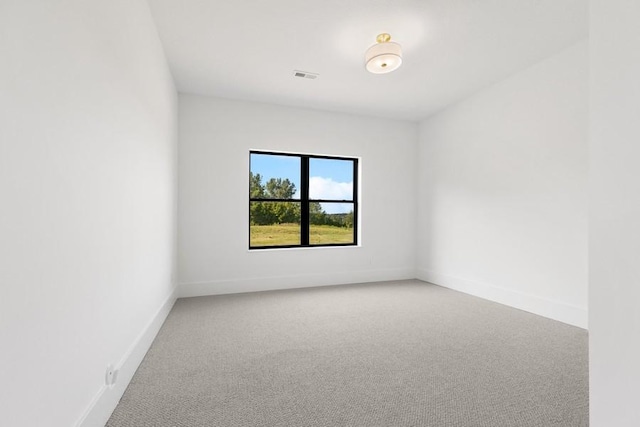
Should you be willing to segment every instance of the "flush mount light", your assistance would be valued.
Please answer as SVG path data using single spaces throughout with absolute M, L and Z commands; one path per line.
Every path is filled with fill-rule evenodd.
M 376 74 L 383 74 L 391 72 L 399 68 L 402 63 L 402 50 L 400 44 L 390 41 L 391 37 L 388 33 L 383 33 L 378 35 L 376 39 L 377 43 L 368 48 L 365 55 L 366 69 L 370 72 Z

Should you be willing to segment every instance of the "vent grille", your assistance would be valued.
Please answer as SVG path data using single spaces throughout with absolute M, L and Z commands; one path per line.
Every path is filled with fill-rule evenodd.
M 319 77 L 319 74 L 315 73 L 306 72 L 297 70 L 294 70 L 294 76 L 296 77 L 310 79 L 315 79 Z

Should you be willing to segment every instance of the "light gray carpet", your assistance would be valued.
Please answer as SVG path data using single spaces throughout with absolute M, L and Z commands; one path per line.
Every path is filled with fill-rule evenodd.
M 587 331 L 419 281 L 405 281 L 183 299 L 177 302 L 107 425 L 112 426 L 366 426 L 503 427 L 552 426 L 575 427 L 588 426 Z

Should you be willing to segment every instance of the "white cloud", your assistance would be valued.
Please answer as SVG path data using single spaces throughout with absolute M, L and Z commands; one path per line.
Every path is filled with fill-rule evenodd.
M 352 198 L 352 189 L 353 185 L 351 182 L 347 183 L 335 182 L 331 178 L 317 177 L 310 177 L 309 186 L 309 195 L 311 199 L 334 199 L 343 200 Z
M 334 199 L 341 200 L 347 200 L 352 199 L 353 182 L 349 182 L 345 183 L 333 181 L 331 178 L 317 177 L 310 177 L 309 184 L 309 197 L 312 199 L 323 199 L 330 200 Z M 323 203 L 322 206 L 326 213 L 343 213 L 348 212 L 352 209 L 352 205 L 350 204 Z

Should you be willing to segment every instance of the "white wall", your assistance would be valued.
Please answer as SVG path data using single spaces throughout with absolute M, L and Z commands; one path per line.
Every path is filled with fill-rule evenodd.
M 186 296 L 406 278 L 415 278 L 415 193 L 417 124 L 412 123 L 188 95 L 180 95 L 179 202 L 179 267 L 180 295 Z M 248 251 L 248 166 L 250 149 L 297 152 L 361 157 L 361 247 L 326 248 Z
M 86 1 L 82 0 L 10 0 L 0 2 L 0 304 L 0 423 L 9 426 L 71 426 L 85 418 L 85 425 L 103 424 L 172 301 L 175 262 L 177 95 L 145 0 Z M 108 362 L 123 368 L 117 388 L 104 389 L 104 376 Z
M 640 425 L 640 406 L 638 402 L 640 390 L 640 139 L 640 2 L 629 0 L 592 0 L 590 14 L 590 205 L 589 254 L 590 258 L 589 313 L 590 335 L 590 413 L 592 427 L 632 427 Z
M 586 328 L 587 320 L 587 181 L 588 50 L 586 40 L 466 99 L 421 123 L 419 154 L 419 251 L 417 264 L 419 278 Z

